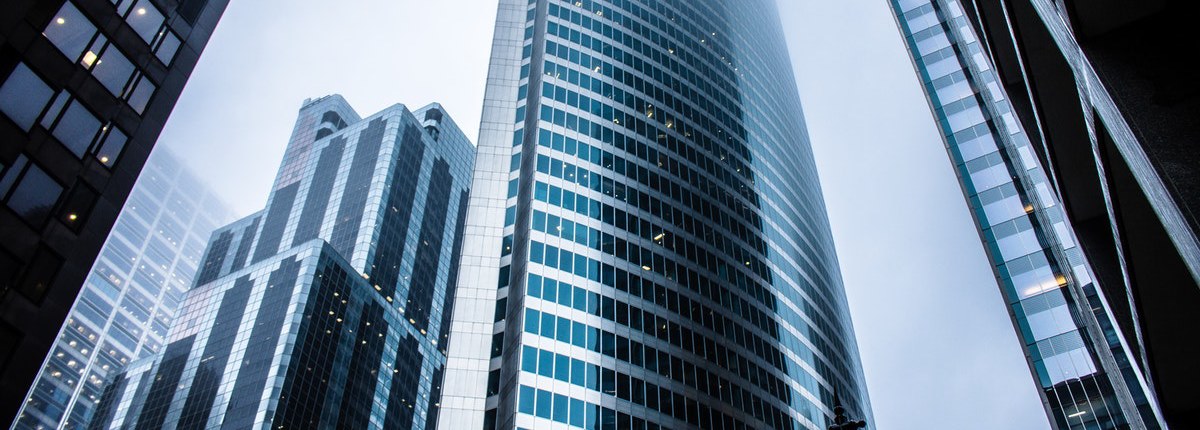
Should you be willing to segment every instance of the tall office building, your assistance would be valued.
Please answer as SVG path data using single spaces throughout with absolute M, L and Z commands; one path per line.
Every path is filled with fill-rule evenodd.
M 7 0 L 0 4 L 0 423 L 13 419 L 52 345 L 157 138 L 226 5 L 228 0 Z
M 1011 65 L 994 63 L 996 43 L 978 31 L 974 3 L 957 0 L 891 0 L 892 5 L 973 214 L 1053 426 L 1059 429 L 1109 428 L 1124 429 L 1193 428 L 1195 423 L 1196 403 L 1194 353 L 1184 357 L 1180 353 L 1197 347 L 1187 340 L 1197 326 L 1195 308 L 1172 308 L 1189 305 L 1188 293 L 1196 293 L 1194 280 L 1180 264 L 1187 254 L 1165 238 L 1145 232 L 1162 226 L 1128 225 L 1150 221 L 1149 214 L 1127 215 L 1148 209 L 1119 195 L 1131 191 L 1128 174 L 1129 153 L 1113 152 L 1114 138 L 1096 132 L 1060 137 L 1049 128 L 1065 127 L 1063 116 L 1085 116 L 1092 131 L 1125 123 L 1093 77 L 1079 75 L 1084 85 L 1034 79 L 1014 85 Z M 1052 92 L 1079 92 L 1087 97 L 1074 97 L 1075 109 L 1045 104 L 1045 112 L 1022 112 L 1034 98 L 1025 92 L 1035 85 Z M 1106 173 L 1112 175 L 1094 186 L 1124 188 L 1122 192 L 1087 190 L 1075 187 Z M 1100 242 L 1117 240 L 1119 261 Z M 1027 47 L 1031 52 L 1063 49 L 1050 44 Z M 1096 171 L 1082 160 L 1103 161 L 1107 167 Z M 1091 70 L 1082 57 L 1077 57 L 1079 70 Z M 1131 242 L 1119 245 L 1128 232 L 1138 237 Z M 1169 305 L 1161 301 L 1175 295 L 1181 302 Z M 1080 111 L 1080 100 L 1097 103 Z M 1156 262 L 1138 263 L 1144 258 L 1162 258 Z M 1157 251 L 1143 248 L 1154 241 Z M 1034 0 L 1040 9 L 1050 3 Z M 995 2 L 1007 6 L 1026 2 Z M 1177 237 L 1176 245 L 1192 239 Z
M 104 382 L 109 375 L 135 360 L 152 355 L 160 350 L 175 312 L 197 271 L 207 238 L 215 227 L 232 219 L 232 215 L 221 201 L 171 154 L 161 147 L 150 158 L 76 300 L 13 425 L 13 429 L 85 429 L 101 395 Z
M 474 147 L 437 103 L 411 112 L 399 104 L 362 119 L 342 97 L 334 95 L 304 102 L 265 210 L 214 231 L 192 288 L 188 292 L 160 355 L 129 366 L 106 385 L 90 428 L 424 428 L 435 425 L 439 384 L 445 360 L 446 330 L 454 291 L 468 191 L 466 179 L 473 165 Z
M 826 213 L 777 11 L 772 1 L 501 0 L 498 12 L 452 329 L 439 424 L 444 429 L 541 428 L 753 428 L 824 429 L 830 422 L 836 393 L 854 416 L 869 418 L 870 409 Z

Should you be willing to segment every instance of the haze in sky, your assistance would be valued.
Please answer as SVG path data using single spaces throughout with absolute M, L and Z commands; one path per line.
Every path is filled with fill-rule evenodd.
M 778 0 L 832 225 L 876 420 L 869 429 L 1046 429 L 1050 427 L 951 166 L 885 0 Z M 311 0 L 232 0 L 157 145 L 172 148 L 242 216 L 262 208 L 303 99 L 340 92 L 363 116 L 402 102 L 413 109 L 437 100 L 473 140 L 477 133 L 496 7 L 493 1 L 350 0 L 335 2 Z

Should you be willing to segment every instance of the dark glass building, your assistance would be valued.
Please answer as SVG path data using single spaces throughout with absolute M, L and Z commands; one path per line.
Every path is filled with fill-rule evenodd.
M 0 423 L 13 419 L 59 331 L 184 85 L 229 0 L 8 0 L 0 4 Z
M 989 248 L 1023 234 L 1025 244 L 1047 251 L 1035 264 L 1063 280 L 1050 296 L 1065 311 L 1059 318 L 1079 327 L 1090 365 L 1077 364 L 1067 379 L 1039 377 L 1052 420 L 1059 429 L 1100 424 L 1114 428 L 1200 428 L 1200 368 L 1194 365 L 1200 344 L 1191 340 L 1200 321 L 1200 245 L 1196 233 L 1200 223 L 1200 153 L 1193 144 L 1200 138 L 1200 75 L 1183 60 L 1196 51 L 1194 18 L 1200 9 L 1193 1 L 1138 2 L 1022 0 L 1007 1 L 899 0 L 892 4 L 936 114 L 1003 286 L 1017 289 L 1008 297 L 1035 371 L 1042 371 L 1039 356 L 1054 355 L 1026 325 L 1035 325 L 1033 294 L 1026 294 L 1011 265 L 1013 249 Z M 1012 208 L 1030 204 L 1029 215 L 992 213 L 988 208 L 1007 198 Z M 1086 383 L 1090 374 L 1100 383 L 1095 388 L 1062 390 L 1060 384 Z M 982 181 L 975 177 L 989 168 L 1012 181 Z M 997 229 L 1000 222 L 1018 223 Z
M 165 343 L 168 328 L 198 269 L 207 239 L 214 228 L 232 219 L 232 215 L 221 201 L 169 151 L 160 147 L 152 155 L 111 232 L 37 377 L 21 407 L 13 429 L 59 428 L 66 429 L 85 428 L 101 396 L 104 382 L 112 372 L 118 371 L 135 360 L 159 352 Z
M 436 103 L 411 112 L 399 104 L 363 119 L 338 95 L 304 102 L 265 210 L 214 231 L 191 289 L 186 296 L 161 352 L 151 359 L 132 364 L 107 383 L 89 428 L 425 428 L 434 426 L 445 357 L 445 332 L 455 291 L 457 257 L 460 253 L 474 147 Z
M 590 429 L 744 428 L 823 429 L 830 425 L 836 392 L 854 417 L 870 418 L 870 407 L 827 217 L 779 17 L 773 1 L 502 0 L 499 5 L 462 258 L 439 426 L 445 429 L 585 428 Z

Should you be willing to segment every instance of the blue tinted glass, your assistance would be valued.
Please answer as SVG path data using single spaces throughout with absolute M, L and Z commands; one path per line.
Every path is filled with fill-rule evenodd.
M 519 389 L 518 399 L 519 405 L 519 412 L 532 415 L 534 412 L 534 402 L 535 392 L 533 388 L 522 385 Z
M 552 398 L 552 393 L 547 391 L 537 390 L 536 415 L 543 418 L 551 419 L 551 413 L 553 409 Z

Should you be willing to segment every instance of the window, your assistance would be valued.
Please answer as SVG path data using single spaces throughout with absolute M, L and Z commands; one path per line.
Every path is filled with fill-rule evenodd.
M 110 124 L 103 129 L 107 133 L 103 138 L 102 143 L 96 148 L 95 155 L 98 160 L 104 165 L 111 168 L 114 165 L 121 154 L 124 147 L 128 140 L 127 136 L 120 128 Z
M 142 76 L 136 85 L 130 93 L 128 97 L 128 105 L 140 114 L 143 113 L 157 87 L 146 77 Z
M 97 31 L 94 25 L 70 2 L 66 2 L 44 30 L 43 35 L 49 40 L 64 54 L 73 62 L 78 60 L 84 49 L 92 40 Z
M 73 231 L 78 232 L 85 223 L 87 218 L 94 206 L 97 199 L 97 194 L 95 190 L 80 181 L 68 194 L 60 211 L 58 217 L 62 223 L 69 227 Z
M 53 95 L 53 90 L 30 69 L 23 63 L 19 63 L 4 83 L 0 87 L 0 110 L 22 129 L 26 131 L 30 129 L 45 106 Z
M 101 122 L 77 100 L 73 100 L 69 105 L 53 129 L 52 134 L 78 157 L 82 158 L 101 128 Z
M 29 299 L 36 303 L 40 303 L 63 262 L 62 257 L 43 245 L 38 248 L 28 266 L 21 282 L 18 286 L 18 290 Z
M 142 39 L 149 44 L 155 40 L 164 21 L 162 13 L 148 0 L 138 0 L 125 19 L 128 23 Z
M 170 65 L 181 44 L 180 39 L 173 32 L 165 31 L 159 46 L 155 52 L 158 59 L 166 65 Z
M 36 165 L 31 164 L 25 170 L 24 174 L 14 184 L 10 193 L 6 198 L 7 206 L 27 222 L 36 227 L 43 225 L 62 192 L 62 186 Z M 4 179 L 6 183 L 10 175 L 15 176 L 17 172 L 6 171 Z
M 134 66 L 115 46 L 110 44 L 104 51 L 101 60 L 95 63 L 92 69 L 92 73 L 114 96 L 121 97 L 131 77 L 136 70 Z

